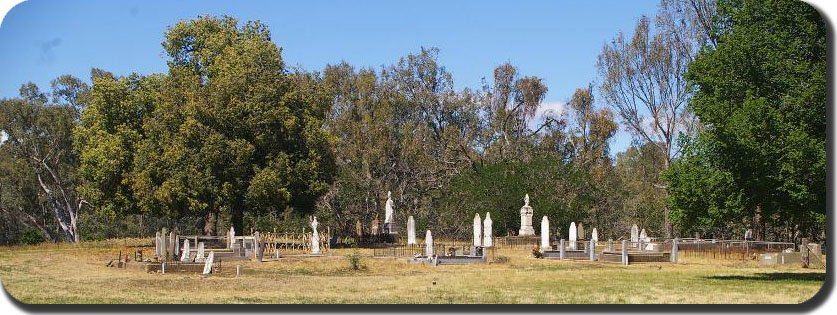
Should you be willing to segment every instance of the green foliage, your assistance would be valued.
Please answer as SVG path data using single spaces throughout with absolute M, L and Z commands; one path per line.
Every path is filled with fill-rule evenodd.
M 29 228 L 24 228 L 21 234 L 20 241 L 21 244 L 30 245 L 35 245 L 40 243 L 44 241 L 44 236 L 42 232 L 36 228 L 28 227 Z
M 345 256 L 345 257 L 349 265 L 349 268 L 354 271 L 365 270 L 366 266 L 363 264 L 362 257 L 359 251 L 358 250 L 354 250 L 349 254 Z
M 826 25 L 816 10 L 803 2 L 786 0 L 758 1 L 731 0 L 720 2 L 713 35 L 717 38 L 717 45 L 701 52 L 689 68 L 688 78 L 698 89 L 690 106 L 706 126 L 704 138 L 709 144 L 708 148 L 697 153 L 721 173 L 703 171 L 702 181 L 732 183 L 740 192 L 741 212 L 746 217 L 771 219 L 791 231 L 798 225 L 807 226 L 809 236 L 816 234 L 815 222 L 825 215 L 826 135 Z M 765 221 L 757 219 L 757 236 L 762 238 Z M 681 174 L 693 175 L 699 172 L 685 165 Z M 727 198 L 735 200 L 738 192 L 731 192 Z M 709 200 L 718 199 L 703 195 Z

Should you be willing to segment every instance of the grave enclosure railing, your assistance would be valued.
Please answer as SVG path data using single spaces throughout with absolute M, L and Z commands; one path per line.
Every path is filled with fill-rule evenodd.
M 423 241 L 416 244 L 378 244 L 372 247 L 374 257 L 407 257 L 424 256 L 426 253 L 426 245 Z M 472 246 L 472 240 L 433 240 L 433 254 L 438 256 L 459 255 L 477 255 L 471 252 Z M 495 259 L 495 247 L 485 248 L 486 252 L 486 257 L 492 260 Z
M 311 249 L 313 233 L 311 232 L 298 233 L 282 232 L 260 232 L 259 237 L 264 247 L 263 256 L 267 258 L 275 257 L 285 255 L 302 255 L 311 253 Z M 319 243 L 321 253 L 325 255 L 330 249 L 330 242 L 331 236 L 329 230 L 318 231 Z

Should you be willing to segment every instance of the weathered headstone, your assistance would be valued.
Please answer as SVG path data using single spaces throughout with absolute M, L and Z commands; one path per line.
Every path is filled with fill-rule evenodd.
M 433 256 L 434 252 L 433 245 L 433 240 L 432 235 L 430 230 L 426 230 L 425 245 L 425 256 L 429 258 Z
M 253 255 L 255 259 L 259 262 L 261 262 L 263 257 L 262 254 L 262 247 L 260 235 L 258 231 L 253 232 L 254 243 L 253 250 L 254 250 Z
M 199 242 L 198 244 L 197 251 L 196 255 L 195 262 L 204 262 L 205 260 L 205 246 L 204 242 Z
M 753 239 L 753 231 L 752 229 L 748 229 L 745 233 L 744 239 L 748 241 L 752 241 Z
M 542 217 L 541 228 L 541 246 L 540 244 L 541 249 L 546 250 L 552 249 L 551 248 L 549 240 L 549 221 L 546 215 Z
M 590 261 L 594 261 L 596 260 L 596 256 L 595 251 L 596 242 L 591 239 L 589 242 L 588 251 L 589 255 L 589 259 Z
M 628 247 L 627 240 L 623 240 L 622 243 L 621 254 L 622 252 L 622 264 L 627 265 L 629 264 L 628 257 Z
M 534 236 L 535 232 L 532 225 L 533 209 L 529 204 L 530 199 L 527 193 L 524 198 L 524 206 L 520 209 L 521 221 L 521 227 L 519 231 L 519 236 Z
M 214 262 L 214 258 L 215 254 L 214 251 L 210 251 L 209 255 L 206 259 L 204 264 L 203 275 L 210 274 L 212 270 L 212 265 Z
M 164 246 L 164 244 L 163 244 L 160 232 L 158 232 L 160 231 L 156 232 L 155 241 L 155 256 L 160 257 L 162 254 L 162 249 Z
M 678 238 L 674 238 L 672 242 L 672 247 L 670 255 L 671 262 L 677 264 L 678 262 L 679 247 L 678 244 Z
M 161 253 L 160 258 L 164 261 L 168 259 L 168 244 L 166 236 L 167 229 L 166 228 L 162 228 L 161 239 Z
M 584 228 L 583 223 L 578 223 L 577 226 L 577 239 L 580 240 L 585 240 L 586 238 L 586 236 Z
M 483 224 L 483 247 L 490 248 L 488 247 L 493 247 L 493 222 L 490 217 L 490 213 L 487 211 Z
M 378 235 L 379 229 L 379 220 L 377 214 L 376 215 L 371 224 L 371 234 L 374 235 Z
M 478 213 L 474 215 L 473 224 L 473 246 L 477 247 L 482 246 L 482 221 Z
M 636 246 L 639 240 L 639 230 L 636 224 L 635 224 L 631 226 L 630 242 L 632 243 L 631 246 Z
M 417 244 L 415 230 L 415 222 L 413 216 L 409 216 L 407 222 L 408 235 L 408 239 L 407 243 L 408 245 L 412 245 Z
M 647 243 L 649 240 L 645 229 L 643 228 L 640 233 L 639 236 L 639 240 L 644 243 Z
M 178 245 L 176 240 L 176 236 L 174 232 L 175 231 L 173 231 L 169 233 L 169 240 L 168 245 L 169 255 L 171 255 L 171 259 L 175 260 L 177 259 L 178 251 Z
M 183 262 L 188 262 L 190 259 L 190 243 L 188 239 L 184 239 L 181 254 L 180 261 Z
M 232 248 L 233 244 L 236 243 L 235 238 L 235 231 L 234 227 L 231 226 L 229 231 L 228 242 L 228 248 Z
M 319 241 L 319 237 L 317 227 L 318 227 L 318 223 L 316 217 L 317 216 L 314 216 L 312 221 L 311 222 L 312 231 L 311 244 L 311 255 L 319 256 L 321 253 Z
M 608 240 L 608 252 L 614 252 L 615 250 L 614 242 L 612 238 L 611 238 L 609 239 Z
M 566 244 L 565 239 L 560 239 L 559 246 L 559 257 L 561 260 L 565 259 Z
M 572 251 L 577 249 L 577 239 L 578 241 L 577 234 L 577 228 L 575 222 L 571 222 L 569 230 L 569 247 Z
M 591 233 L 591 240 L 595 241 L 593 242 L 598 242 L 599 239 L 598 236 L 597 228 L 593 228 L 592 232 Z

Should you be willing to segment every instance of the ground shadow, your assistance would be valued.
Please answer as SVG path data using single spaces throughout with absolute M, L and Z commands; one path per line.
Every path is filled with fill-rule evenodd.
M 706 277 L 707 279 L 722 280 L 755 280 L 778 281 L 786 280 L 803 281 L 825 281 L 826 277 L 826 272 L 813 272 L 797 273 L 779 272 L 777 273 L 757 273 L 753 275 L 745 276 L 734 275 L 726 276 L 712 276 Z

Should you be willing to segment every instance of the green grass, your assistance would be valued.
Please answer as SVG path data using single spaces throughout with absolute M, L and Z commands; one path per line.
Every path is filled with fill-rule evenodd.
M 795 267 L 758 268 L 753 261 L 723 261 L 684 257 L 682 264 L 640 264 L 628 266 L 606 263 L 533 259 L 528 250 L 498 250 L 497 255 L 509 256 L 509 261 L 501 264 L 435 267 L 407 263 L 405 259 L 385 259 L 368 257 L 372 252 L 361 250 L 363 269 L 353 271 L 345 256 L 354 250 L 332 250 L 326 258 L 288 258 L 260 263 L 244 261 L 241 276 L 235 277 L 235 262 L 224 263 L 220 274 L 207 276 L 180 273 L 150 274 L 134 269 L 107 268 L 103 265 L 119 252 L 128 253 L 128 247 L 151 241 L 120 241 L 83 244 L 79 247 L 46 245 L 0 249 L 0 277 L 7 292 L 24 303 L 372 303 L 801 303 L 812 297 L 823 285 L 826 272 Z

